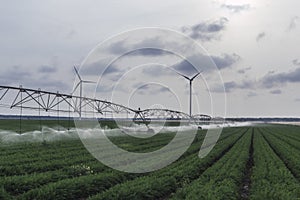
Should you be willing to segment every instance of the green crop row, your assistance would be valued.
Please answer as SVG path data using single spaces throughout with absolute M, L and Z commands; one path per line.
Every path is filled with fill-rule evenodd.
M 80 166 L 78 169 L 69 171 L 70 163 L 65 165 L 61 165 L 59 166 L 65 166 L 63 170 L 45 172 L 41 173 L 35 173 L 31 176 L 30 174 L 23 176 L 15 176 L 6 178 L 6 183 L 3 183 L 8 191 L 15 195 L 30 190 L 35 187 L 39 187 L 46 183 L 55 184 L 49 182 L 56 182 L 54 181 L 60 182 L 60 180 L 65 178 L 69 179 L 71 177 L 83 176 L 90 173 L 90 172 L 80 168 Z M 191 146 L 186 153 L 182 158 L 199 150 L 199 143 L 203 140 L 204 136 L 203 134 L 197 135 L 198 141 L 196 145 L 196 143 Z M 96 161 L 94 165 L 88 164 L 83 164 L 90 167 L 89 171 L 100 172 L 103 170 L 103 165 Z M 227 129 L 222 135 L 221 139 L 229 137 L 233 134 L 238 132 L 243 129 L 239 129 L 231 130 Z M 55 160 L 52 162 L 59 162 L 61 164 L 65 162 L 61 160 Z M 74 165 L 78 166 L 82 165 L 82 162 Z M 76 183 L 78 179 L 72 179 L 72 181 Z M 42 186 L 42 188 L 38 188 L 35 190 L 44 190 Z M 42 162 L 40 166 L 46 166 Z M 76 157 L 72 159 L 76 159 Z M 63 171 L 65 170 L 69 172 Z M 83 160 L 78 160 L 81 161 Z
M 300 151 L 296 148 L 289 145 L 290 144 L 276 137 L 271 133 L 266 131 L 265 130 L 262 134 L 270 145 L 276 154 L 282 159 L 285 164 L 291 171 L 295 177 L 299 180 L 300 180 Z
M 64 150 L 75 151 L 78 149 L 83 149 L 84 147 L 79 139 L 72 139 L 74 140 L 60 141 L 55 141 L 43 143 L 38 142 L 22 143 L 9 144 L 5 145 L 0 145 L 0 151 L 1 149 L 0 156 L 2 157 L 19 155 L 23 155 L 25 157 L 35 157 L 35 155 L 32 150 L 36 150 L 34 152 L 43 154 L 44 153 L 57 152 L 58 148 L 60 150 Z M 50 146 L 51 148 L 48 147 Z
M 275 136 L 281 140 L 285 141 L 287 143 L 295 148 L 300 150 L 300 141 L 296 140 L 292 135 L 291 137 L 292 133 L 289 130 L 291 129 L 288 129 L 284 132 L 281 131 L 283 130 L 273 129 L 268 129 L 263 132 L 270 132 Z
M 0 166 L 0 174 L 1 176 L 22 175 L 33 173 L 39 173 L 44 172 L 51 171 L 63 168 L 66 166 L 70 166 L 86 162 L 94 161 L 96 159 L 90 155 L 86 156 L 79 155 L 75 157 L 72 157 L 64 158 L 57 160 L 51 160 L 39 162 L 32 163 L 28 163 L 21 165 L 4 166 Z
M 1 162 L 1 166 L 4 167 L 9 166 L 7 167 L 19 165 L 18 166 L 22 167 L 22 165 L 24 165 L 37 163 L 39 166 L 41 162 L 47 162 L 50 160 L 59 160 L 77 157 L 80 155 L 82 157 L 87 158 L 91 157 L 90 153 L 85 149 L 83 148 L 79 150 L 62 150 L 51 153 L 52 152 L 46 152 L 48 153 L 41 155 L 43 154 L 38 153 L 34 158 L 25 158 L 21 155 L 11 156 L 9 158 L 5 157 L 3 158 L 4 160 L 2 164 Z M 162 146 L 163 143 L 164 145 L 164 141 L 162 142 L 158 142 L 138 147 L 138 148 L 149 149 L 157 148 L 158 145 Z M 33 148 L 32 150 L 32 154 L 35 154 L 35 150 Z M 135 147 L 134 145 L 135 149 L 137 149 L 136 145 Z
M 94 162 L 87 163 L 83 163 L 76 165 L 63 167 L 65 168 L 61 170 L 52 171 L 48 171 L 43 173 L 36 173 L 20 176 L 14 176 L 4 177 L 0 182 L 4 185 L 5 189 L 14 195 L 22 193 L 29 190 L 47 183 L 53 182 L 67 178 L 75 177 L 84 175 L 92 173 L 94 174 L 110 169 L 99 162 L 99 161 L 95 160 Z M 203 135 L 198 135 L 199 139 L 203 138 Z
M 27 192 L 19 196 L 18 195 L 18 199 L 38 199 L 45 200 L 50 199 L 48 200 L 57 199 L 55 200 L 64 199 L 78 199 L 86 197 L 90 194 L 97 193 L 95 192 L 103 191 L 108 188 L 116 184 L 124 181 L 129 179 L 135 175 L 113 172 L 109 173 L 103 173 L 101 174 L 84 176 L 76 178 L 66 179 L 56 182 L 48 184 L 39 188 L 34 189 Z
M 0 185 L 3 185 L 4 189 L 12 195 L 18 195 L 30 190 L 37 188 L 45 184 L 58 181 L 69 178 L 71 178 L 93 174 L 97 174 L 104 171 L 111 171 L 110 169 L 102 164 L 98 161 L 96 161 L 89 163 L 82 163 L 77 165 L 69 166 L 65 167 L 65 168 L 54 171 L 49 171 L 42 173 L 36 173 L 19 176 L 13 176 L 3 177 L 0 181 Z
M 65 196 L 67 196 L 72 195 L 74 186 L 76 189 L 76 185 L 78 185 L 78 182 L 86 182 L 81 180 L 87 180 L 87 176 L 82 176 L 84 177 L 79 177 L 71 179 L 67 179 L 53 183 L 51 183 L 36 189 L 34 189 L 22 195 L 22 198 L 29 199 L 35 194 L 39 193 L 40 194 L 47 194 L 53 197 L 53 194 L 48 194 L 50 193 L 60 189 L 59 188 L 59 187 L 63 187 L 64 184 L 68 185 L 63 189 L 64 194 L 63 196 L 57 197 L 56 198 L 66 199 Z M 81 190 L 88 190 L 89 192 L 89 194 L 93 194 L 94 190 L 90 190 L 87 188 L 91 187 L 90 183 L 85 184 L 87 185 L 81 185 Z M 91 176 L 88 176 L 89 180 L 93 182 L 95 182 L 92 180 L 96 180 L 98 179 L 97 176 L 99 175 L 95 175 Z M 36 199 L 43 199 L 44 197 L 45 196 L 40 196 Z M 97 185 L 93 185 L 92 187 L 100 188 Z M 81 196 L 83 197 L 86 197 L 86 193 L 81 194 L 85 196 Z M 129 180 L 127 178 L 122 180 L 121 181 Z M 135 177 L 131 175 L 130 178 Z M 127 175 L 129 176 L 131 174 L 126 174 L 127 177 Z M 97 190 L 98 192 L 102 190 Z
M 44 187 L 38 188 L 37 190 L 41 191 L 49 191 L 47 188 L 52 185 L 59 184 L 57 185 L 62 185 L 58 183 L 60 182 L 60 181 L 56 183 L 51 184 L 53 183 L 47 185 Z M 78 180 L 84 179 L 84 177 L 80 177 L 75 179 L 70 180 L 70 184 L 77 184 Z M 73 192 L 71 191 L 67 188 L 65 188 L 65 193 L 66 193 Z M 64 184 L 66 180 L 61 181 L 64 182 L 61 184 Z M 95 177 L 90 177 L 90 179 L 92 179 Z M 32 191 L 29 191 L 29 193 L 32 192 Z M 88 185 L 85 186 L 88 187 Z M 33 190 L 33 192 L 34 191 L 36 190 Z M 52 187 L 54 187 L 53 185 Z M 42 193 L 44 192 L 42 192 L 40 192 Z M 46 193 L 48 192 L 45 192 Z
M 60 156 L 54 156 L 50 153 L 45 154 L 37 156 L 38 160 L 33 159 L 33 162 L 21 162 L 17 160 L 22 160 L 22 155 L 20 154 L 11 158 L 12 162 L 7 161 L 2 165 L 0 167 L 0 175 L 22 175 L 30 173 L 39 172 L 44 172 L 58 169 L 64 167 L 68 165 L 73 165 L 84 162 L 88 162 L 96 160 L 86 149 L 82 149 L 84 150 L 77 152 L 73 152 L 69 157 L 70 151 L 61 150 L 56 152 Z M 142 145 L 137 145 L 130 148 L 137 151 L 140 149 L 144 151 L 149 149 L 152 150 L 164 145 L 165 141 L 162 139 L 158 140 L 157 138 L 156 142 L 150 143 L 146 143 Z M 26 151 L 28 151 L 35 152 L 34 148 Z M 51 149 L 51 146 L 47 147 Z M 6 158 L 5 160 L 7 160 L 7 156 Z M 106 155 L 109 156 L 111 155 Z
M 99 161 L 95 160 L 95 161 L 88 163 L 83 163 L 76 165 L 63 167 L 65 168 L 61 170 L 42 172 L 44 173 L 36 173 L 19 176 L 14 176 L 4 177 L 0 182 L 4 185 L 6 190 L 14 195 L 22 193 L 29 190 L 47 183 L 53 182 L 67 178 L 75 177 L 80 176 L 86 175 L 91 173 L 95 174 L 110 169 L 99 162 Z M 203 139 L 203 136 L 199 137 L 199 141 Z M 197 148 L 200 146 L 198 144 Z M 193 150 L 196 151 L 196 149 Z
M 70 147 L 66 148 L 56 143 L 49 143 L 46 147 L 42 144 L 34 144 L 31 146 L 23 145 L 28 148 L 19 149 L 12 154 L 8 155 L 1 156 L 5 162 L 2 163 L 2 165 L 14 165 L 20 163 L 32 162 L 36 161 L 39 162 L 43 160 L 55 159 L 59 159 L 63 157 L 71 156 L 73 157 L 75 153 L 81 154 L 79 153 L 84 153 L 88 154 L 88 153 L 82 144 L 80 140 L 73 140 L 68 143 L 75 143 L 79 145 L 74 145 Z M 146 139 L 143 143 L 137 144 L 132 143 L 128 149 L 128 150 L 132 151 L 136 151 L 138 146 L 140 148 L 146 147 L 151 148 L 156 148 L 162 146 L 168 142 L 169 138 L 174 135 L 168 134 L 160 134 L 160 136 L 150 140 Z M 114 142 L 122 144 L 119 146 L 125 146 L 130 143 L 131 137 L 112 137 Z M 60 151 L 56 151 L 58 147 Z
M 237 143 L 217 162 L 209 168 L 196 180 L 192 182 L 176 192 L 172 198 L 173 199 L 239 199 L 240 187 L 243 179 L 247 161 L 248 161 L 250 144 L 251 144 L 251 133 L 250 128 Z
M 254 166 L 252 170 L 251 181 L 251 199 L 295 199 L 300 197 L 300 186 L 297 181 L 286 167 L 282 161 L 274 152 L 259 131 L 254 134 L 254 153 L 253 151 Z
M 240 134 L 235 134 L 230 137 L 220 140 L 213 150 L 209 154 L 208 156 L 200 160 L 197 155 L 193 154 L 185 159 L 177 162 L 163 169 L 148 175 L 148 176 L 138 178 L 115 186 L 104 192 L 91 197 L 90 200 L 103 199 L 158 199 L 165 198 L 177 189 L 181 187 L 199 176 L 204 171 L 227 152 L 237 141 L 241 137 L 242 133 L 241 131 Z M 160 184 L 162 184 L 160 188 Z

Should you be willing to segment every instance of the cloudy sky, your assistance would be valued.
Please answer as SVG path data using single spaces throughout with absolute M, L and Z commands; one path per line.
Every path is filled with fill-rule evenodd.
M 119 39 L 105 47 L 107 51 L 104 58 L 97 57 L 96 62 L 85 62 L 89 54 L 100 43 L 122 32 L 143 27 L 156 27 L 173 30 L 192 38 L 203 50 L 202 54 L 189 54 L 188 57 L 196 60 L 203 64 L 203 74 L 195 79 L 193 87 L 194 113 L 204 113 L 223 116 L 223 101 L 224 89 L 226 94 L 226 116 L 300 116 L 300 16 L 299 12 L 300 2 L 296 0 L 278 1 L 265 0 L 247 1 L 239 0 L 217 1 L 203 1 L 193 0 L 181 1 L 175 0 L 159 1 L 122 0 L 102 1 L 90 0 L 36 1 L 30 0 L 22 2 L 13 0 L 2 2 L 0 9 L 0 84 L 33 88 L 70 93 L 74 85 L 75 77 L 73 66 L 81 66 L 80 71 L 84 79 L 99 80 L 99 75 L 103 74 L 94 94 L 92 86 L 85 86 L 85 96 L 94 95 L 98 98 L 105 99 L 133 107 L 147 108 L 160 106 L 188 112 L 188 82 L 165 65 L 171 66 L 178 72 L 190 77 L 197 73 L 185 60 L 169 52 L 155 49 L 138 50 L 130 53 L 117 60 L 106 69 L 104 63 L 117 54 L 126 52 L 137 44 Z M 167 37 L 161 38 L 145 34 L 137 40 L 154 47 L 158 44 L 170 45 L 176 49 L 184 47 L 180 41 L 169 43 Z M 207 68 L 208 59 L 212 61 L 218 69 Z M 223 88 L 219 84 L 214 75 L 221 77 Z M 219 105 L 212 105 L 212 98 Z

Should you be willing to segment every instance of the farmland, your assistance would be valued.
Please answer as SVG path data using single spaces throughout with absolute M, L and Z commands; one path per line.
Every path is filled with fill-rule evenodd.
M 186 152 L 175 162 L 166 167 L 156 171 L 140 174 L 134 174 L 116 171 L 102 164 L 89 153 L 78 138 L 48 142 L 30 142 L 10 144 L 1 144 L 0 149 L 0 199 L 88 199 L 92 200 L 101 199 L 295 199 L 300 198 L 300 127 L 288 125 L 259 125 L 246 127 L 224 128 L 219 140 L 211 152 L 201 160 L 198 156 L 199 149 L 204 139 L 206 130 L 199 130 L 192 144 Z M 130 136 L 119 136 L 111 137 L 112 142 L 122 148 L 134 152 L 150 152 L 164 146 L 174 137 L 174 133 L 158 134 L 148 139 L 134 139 Z

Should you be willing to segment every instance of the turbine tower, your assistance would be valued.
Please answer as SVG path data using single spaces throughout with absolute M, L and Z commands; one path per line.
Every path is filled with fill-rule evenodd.
M 191 118 L 192 115 L 192 84 L 193 80 L 203 71 L 196 73 L 198 74 L 196 74 L 191 78 L 188 77 L 176 71 L 176 73 L 183 77 L 189 81 L 190 91 L 190 103 L 189 114 Z
M 80 94 L 79 109 L 79 117 L 81 120 L 82 106 L 82 89 L 83 83 L 95 83 L 97 82 L 89 81 L 82 80 L 81 76 L 80 76 L 78 71 L 76 67 L 74 65 L 74 69 L 77 76 L 79 80 L 79 81 L 75 87 L 71 94 L 73 95 L 73 94 L 80 85 Z

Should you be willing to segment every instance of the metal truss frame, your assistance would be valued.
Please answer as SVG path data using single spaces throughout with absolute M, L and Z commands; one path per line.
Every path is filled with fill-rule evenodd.
M 182 119 L 198 121 L 201 120 L 209 120 L 212 118 L 207 115 L 197 115 L 191 116 L 183 112 L 167 109 L 153 109 L 137 110 L 118 104 L 108 101 L 78 96 L 70 94 L 64 94 L 57 92 L 51 92 L 40 90 L 30 89 L 21 87 L 0 86 L 0 102 L 11 93 L 14 98 L 12 102 L 8 105 L 0 104 L 0 105 L 5 106 L 11 108 L 17 108 L 37 110 L 42 110 L 48 112 L 64 112 L 68 113 L 73 112 L 78 113 L 80 117 L 82 113 L 97 113 L 103 115 L 106 113 L 118 114 L 119 113 L 132 114 L 134 120 L 138 121 L 140 120 L 144 121 L 147 119 Z M 63 104 L 66 106 L 59 106 Z

